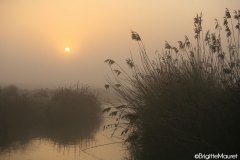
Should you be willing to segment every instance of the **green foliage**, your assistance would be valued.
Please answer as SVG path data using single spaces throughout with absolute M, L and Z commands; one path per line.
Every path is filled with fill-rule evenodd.
M 192 159 L 195 153 L 217 153 L 221 152 L 230 153 L 237 153 L 237 150 L 240 146 L 239 133 L 240 127 L 239 110 L 240 102 L 240 59 L 239 54 L 240 42 L 239 38 L 240 10 L 234 11 L 235 27 L 231 14 L 227 8 L 224 19 L 224 24 L 226 35 L 227 49 L 225 49 L 222 40 L 222 28 L 216 19 L 216 29 L 214 33 L 207 32 L 203 37 L 202 26 L 202 14 L 198 14 L 194 19 L 194 29 L 196 44 L 192 44 L 186 35 L 184 41 L 178 41 L 179 47 L 174 47 L 165 41 L 165 49 L 162 53 L 158 53 L 154 60 L 150 60 L 139 34 L 132 31 L 132 38 L 137 43 L 141 60 L 140 64 L 135 63 L 133 58 L 126 59 L 126 62 L 130 69 L 126 71 L 115 61 L 110 59 L 106 60 L 112 72 L 112 78 L 107 79 L 107 86 L 112 88 L 124 101 L 123 108 L 115 106 L 104 110 L 109 112 L 110 109 L 115 111 L 118 125 L 113 127 L 117 129 L 123 128 L 122 134 L 129 150 L 130 154 L 129 159 L 145 160 L 166 159 Z M 122 120 L 124 125 L 119 125 Z

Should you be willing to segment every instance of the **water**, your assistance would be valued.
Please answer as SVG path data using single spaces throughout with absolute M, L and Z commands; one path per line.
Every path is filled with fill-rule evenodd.
M 60 90 L 55 93 L 53 97 L 47 96 L 33 96 L 28 99 L 28 98 L 18 94 L 17 92 L 17 88 L 13 87 L 9 91 L 16 91 L 10 94 L 7 94 L 10 89 L 3 90 L 0 96 L 0 160 L 77 160 L 81 159 L 88 160 L 120 160 L 124 152 L 121 139 L 111 138 L 111 134 L 114 128 L 103 130 L 105 124 L 114 123 L 115 119 L 107 118 L 103 119 L 101 114 L 103 107 L 107 104 L 98 103 L 98 101 L 94 96 L 75 91 L 70 89 Z
M 104 118 L 100 124 L 101 118 L 97 121 L 92 117 L 86 116 L 89 117 L 79 121 L 79 120 L 68 122 L 65 124 L 63 120 L 55 126 L 45 126 L 40 125 L 36 127 L 32 126 L 30 128 L 18 125 L 15 121 L 12 125 L 11 122 L 11 117 L 5 130 L 0 130 L 0 160 L 121 160 L 124 156 L 126 151 L 122 145 L 121 139 L 111 137 L 114 127 L 107 130 L 103 130 L 103 127 L 105 124 L 114 123 L 115 119 L 108 118 Z
M 115 160 L 119 160 L 124 156 L 125 152 L 119 140 L 115 138 L 110 138 L 111 130 L 103 131 L 101 126 L 100 128 L 94 135 L 89 137 L 81 138 L 72 142 L 67 143 L 67 142 L 61 144 L 58 142 L 51 139 L 43 138 L 42 137 L 30 139 L 28 143 L 15 142 L 15 145 L 10 146 L 1 151 L 0 152 L 0 160 L 59 160 Z

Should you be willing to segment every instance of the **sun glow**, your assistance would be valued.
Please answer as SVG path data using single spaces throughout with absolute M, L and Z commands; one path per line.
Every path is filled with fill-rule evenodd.
M 65 47 L 65 52 L 70 52 L 71 50 L 69 47 Z

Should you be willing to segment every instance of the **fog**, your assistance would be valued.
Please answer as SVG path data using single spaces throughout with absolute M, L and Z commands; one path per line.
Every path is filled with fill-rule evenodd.
M 193 32 L 193 17 L 198 13 L 203 12 L 204 28 L 214 30 L 214 19 L 218 18 L 222 24 L 225 8 L 229 8 L 230 12 L 237 8 L 240 4 L 239 0 L 151 0 L 136 0 L 124 1 L 102 0 L 91 0 L 87 1 L 79 0 L 8 0 L 0 0 L 0 85 L 3 86 L 11 84 L 26 88 L 55 87 L 74 84 L 78 81 L 82 83 L 86 83 L 92 86 L 100 87 L 104 85 L 105 81 L 104 77 L 107 73 L 107 67 L 104 63 L 105 59 L 110 58 L 122 62 L 131 55 L 129 49 L 134 49 L 134 43 L 131 39 L 130 34 L 131 30 L 137 31 L 142 37 L 149 54 L 154 54 L 155 50 L 162 50 L 165 40 L 175 44 L 177 40 L 183 39 L 185 34 L 191 36 Z M 68 53 L 64 52 L 64 47 L 70 47 L 71 51 Z

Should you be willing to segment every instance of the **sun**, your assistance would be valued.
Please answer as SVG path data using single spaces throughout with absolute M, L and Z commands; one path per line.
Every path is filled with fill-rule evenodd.
M 64 51 L 65 49 L 65 52 L 70 52 L 72 50 L 68 47 L 65 47 Z

